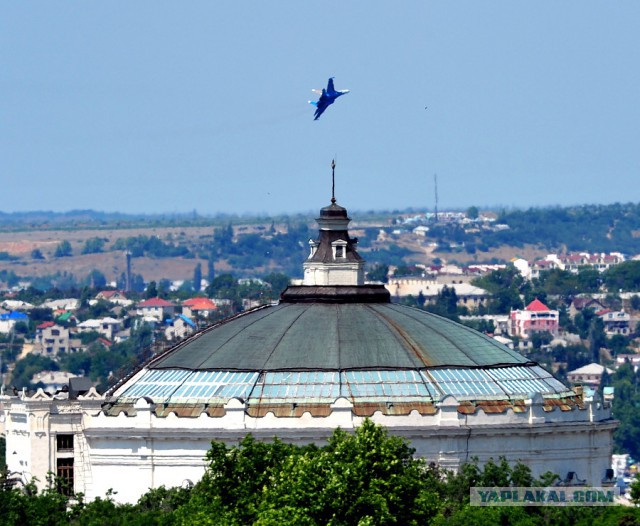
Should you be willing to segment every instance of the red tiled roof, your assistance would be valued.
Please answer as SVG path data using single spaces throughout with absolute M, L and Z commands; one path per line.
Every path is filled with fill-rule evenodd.
M 546 311 L 550 310 L 546 305 L 536 298 L 527 306 L 526 306 L 525 310 L 530 311 Z
M 35 328 L 40 329 L 45 329 L 51 327 L 52 327 L 56 324 L 52 321 L 47 321 L 40 324 Z
M 176 305 L 168 301 L 158 297 L 154 297 L 156 298 L 151 298 L 139 303 L 137 307 L 148 307 L 152 308 L 161 307 L 172 307 Z
M 217 309 L 217 305 L 207 298 L 199 297 L 197 298 L 192 298 L 184 301 L 183 306 L 191 307 L 191 310 L 213 310 Z

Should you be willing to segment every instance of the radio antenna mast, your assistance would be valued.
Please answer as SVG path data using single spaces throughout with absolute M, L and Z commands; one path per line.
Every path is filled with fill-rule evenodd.
M 438 189 L 437 172 L 434 176 L 435 197 L 435 221 L 437 224 L 438 220 Z

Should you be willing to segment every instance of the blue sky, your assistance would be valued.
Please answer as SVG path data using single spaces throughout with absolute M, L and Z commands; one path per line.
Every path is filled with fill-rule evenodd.
M 282 213 L 314 211 L 328 202 L 331 193 L 330 162 L 337 157 L 337 201 L 352 210 L 434 207 L 433 178 L 438 173 L 439 207 L 548 205 L 640 201 L 640 147 L 638 143 L 640 78 L 640 2 L 549 1 L 346 1 L 342 2 L 260 1 L 229 2 L 191 1 L 43 2 L 0 0 L 0 211 L 93 209 L 119 212 Z M 314 123 L 311 88 L 322 88 L 332 75 L 337 89 L 351 89 Z

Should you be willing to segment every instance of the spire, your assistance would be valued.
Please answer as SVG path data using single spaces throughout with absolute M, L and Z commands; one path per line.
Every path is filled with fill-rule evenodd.
M 304 285 L 354 285 L 358 286 L 364 284 L 364 261 L 356 249 L 357 239 L 349 237 L 348 226 L 351 220 L 345 208 L 337 204 L 335 196 L 335 160 L 332 160 L 332 191 L 331 204 L 321 209 L 317 220 L 319 227 L 319 237 L 315 240 L 309 240 L 310 254 L 304 264 Z
M 335 159 L 333 159 L 331 164 L 332 170 L 332 194 L 331 203 L 334 204 L 336 203 L 335 192 L 335 165 L 336 167 Z

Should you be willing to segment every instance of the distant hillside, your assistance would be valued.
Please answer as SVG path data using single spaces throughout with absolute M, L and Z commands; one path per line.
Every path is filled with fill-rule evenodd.
M 203 270 L 213 267 L 216 273 L 231 272 L 238 276 L 262 276 L 272 272 L 283 272 L 292 277 L 300 277 L 304 260 L 308 254 L 308 239 L 317 235 L 314 213 L 277 217 L 224 216 L 204 217 L 196 213 L 177 215 L 131 215 L 80 210 L 63 213 L 44 212 L 0 213 L 0 281 L 13 285 L 21 280 L 36 281 L 42 289 L 52 286 L 63 288 L 78 284 L 120 280 L 125 269 L 125 250 L 132 254 L 134 271 L 140 283 L 161 278 L 190 280 L 198 266 Z M 351 235 L 359 238 L 358 249 L 369 265 L 391 265 L 436 264 L 443 261 L 465 263 L 495 263 L 508 261 L 515 256 L 536 259 L 552 252 L 622 252 L 630 256 L 640 254 L 640 204 L 615 204 L 500 211 L 491 213 L 496 220 L 472 221 L 463 213 L 451 214 L 449 219 L 436 223 L 422 211 L 352 212 Z M 418 234 L 413 231 L 420 224 L 429 227 Z
M 499 215 L 498 221 L 509 226 L 509 230 L 493 232 L 483 237 L 483 242 L 489 246 L 509 245 L 516 246 L 523 244 L 537 244 L 551 250 L 560 250 L 564 248 L 568 251 L 608 252 L 617 251 L 629 254 L 640 254 L 640 204 L 616 204 L 609 205 L 587 205 L 570 207 L 532 208 L 525 211 L 514 211 L 504 212 Z

